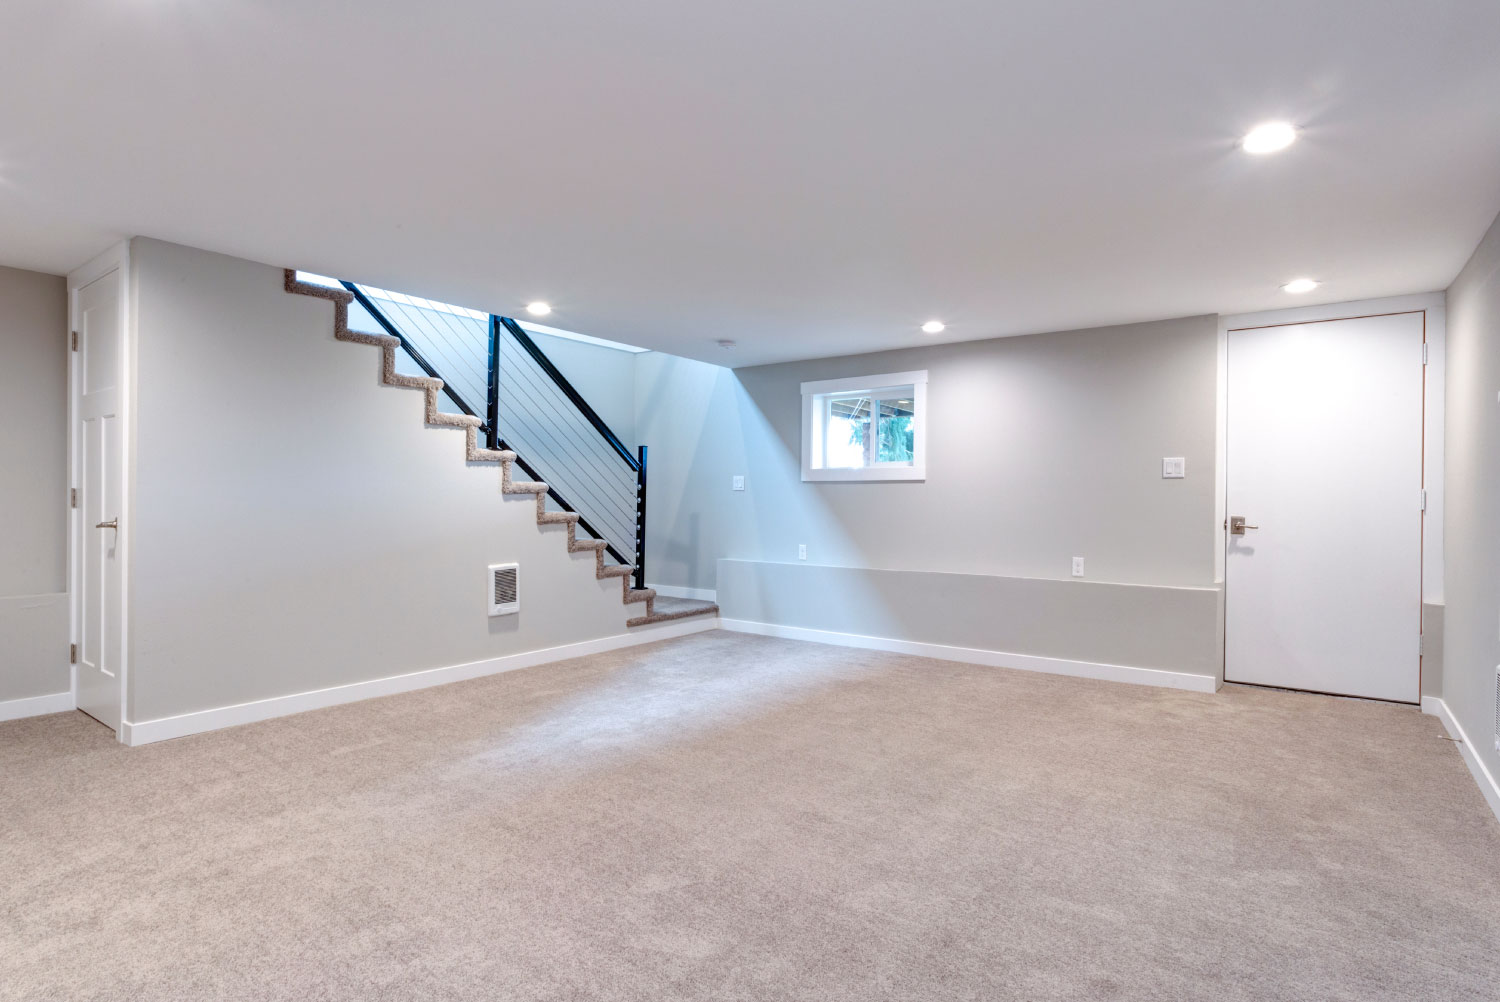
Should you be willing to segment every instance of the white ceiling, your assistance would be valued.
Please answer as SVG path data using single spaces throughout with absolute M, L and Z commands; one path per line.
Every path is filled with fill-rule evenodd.
M 550 325 L 732 365 L 1213 312 L 1243 312 L 1291 305 L 1277 285 L 1304 273 L 1326 282 L 1304 304 L 1440 289 L 1451 281 L 1500 207 L 1500 4 L 1492 0 L 1266 0 L 1237 4 L 1181 0 L 910 0 L 575 0 L 322 3 L 294 0 L 4 0 L 0 19 L 0 263 L 64 273 L 122 234 L 147 235 L 509 314 L 535 298 L 555 304 Z M 1302 139 L 1284 154 L 1254 159 L 1233 146 L 1243 130 L 1269 117 L 1301 125 Z M 936 339 L 916 329 L 935 316 L 951 325 Z

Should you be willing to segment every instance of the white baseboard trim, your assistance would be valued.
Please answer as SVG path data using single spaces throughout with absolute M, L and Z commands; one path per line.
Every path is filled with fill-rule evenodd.
M 631 632 L 577 643 L 382 678 L 143 721 L 122 723 L 122 741 L 134 746 L 312 710 L 506 672 L 715 629 L 719 622 L 711 616 L 636 627 Z
M 1500 785 L 1479 756 L 1462 727 L 1441 698 L 1430 696 L 1422 696 L 1421 709 L 1423 713 L 1438 717 L 1450 736 L 1455 739 L 1462 757 L 1493 813 L 1500 821 Z
M 651 584 L 647 583 L 647 587 L 654 589 L 660 596 L 667 597 L 700 600 L 712 602 L 716 602 L 716 590 L 669 585 Z
M 0 701 L 0 722 L 28 717 L 71 711 L 77 708 L 71 691 L 48 694 L 41 696 Z
M 1147 668 L 1079 661 L 936 644 L 721 618 L 720 626 L 726 630 L 851 647 L 909 654 L 937 659 L 1079 677 L 1214 693 L 1220 685 L 1214 676 Z

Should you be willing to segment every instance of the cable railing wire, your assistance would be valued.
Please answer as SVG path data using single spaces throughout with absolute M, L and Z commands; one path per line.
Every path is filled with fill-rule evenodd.
M 509 379 L 508 388 L 528 396 L 530 400 L 546 407 L 557 419 L 557 425 L 548 429 L 559 434 L 553 441 L 561 448 L 572 447 L 576 452 L 574 470 L 580 475 L 595 477 L 613 486 L 610 496 L 621 526 L 630 526 L 632 510 L 635 506 L 633 476 L 608 453 L 613 450 L 594 435 L 586 422 L 571 406 L 565 395 L 553 386 L 545 372 L 531 362 L 529 357 L 519 360 L 509 353 L 501 372 Z M 518 413 L 527 413 L 529 409 L 518 409 Z
M 569 496 L 585 503 L 594 520 L 616 546 L 628 551 L 635 548 L 637 532 L 633 517 L 635 487 L 630 472 L 614 461 L 601 441 L 587 437 L 591 432 L 563 394 L 553 389 L 544 372 L 502 350 L 501 399 L 524 406 L 503 407 L 499 428 L 509 440 L 530 445 L 526 452 L 535 457 L 544 479 L 557 480 Z
M 507 441 L 530 456 L 547 458 L 538 460 L 537 466 L 544 480 L 554 483 L 587 512 L 616 546 L 628 549 L 634 545 L 634 535 L 628 512 L 633 499 L 625 495 L 627 485 L 616 479 L 606 480 L 591 475 L 585 464 L 590 461 L 566 446 L 556 428 L 536 421 L 502 424 L 502 430 Z
M 609 465 L 608 461 L 611 457 L 602 454 L 602 446 L 591 446 L 583 427 L 568 419 L 565 398 L 548 394 L 538 382 L 544 375 L 523 370 L 523 377 L 530 385 L 530 399 L 544 403 L 559 421 L 553 430 L 566 439 L 583 462 L 588 463 L 589 470 L 578 469 L 579 474 L 587 473 L 602 480 L 623 483 L 627 479 L 615 473 L 620 469 L 617 465 Z M 520 389 L 520 380 L 515 380 L 512 385 Z M 565 443 L 558 442 L 559 448 L 564 447 Z

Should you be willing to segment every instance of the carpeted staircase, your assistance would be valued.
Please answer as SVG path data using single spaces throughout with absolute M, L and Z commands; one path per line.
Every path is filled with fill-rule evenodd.
M 633 589 L 630 578 L 635 568 L 624 564 L 606 564 L 604 540 L 577 537 L 578 513 L 550 510 L 546 509 L 547 483 L 511 479 L 516 453 L 482 448 L 478 433 L 481 419 L 467 415 L 444 412 L 438 405 L 444 383 L 438 378 L 402 374 L 396 370 L 396 352 L 401 346 L 397 337 L 353 331 L 348 326 L 348 308 L 354 297 L 350 292 L 298 281 L 295 270 L 285 270 L 285 291 L 324 299 L 334 303 L 334 336 L 339 340 L 379 347 L 382 351 L 382 382 L 388 385 L 425 391 L 426 425 L 465 429 L 468 461 L 500 463 L 502 493 L 535 495 L 537 524 L 566 524 L 568 552 L 593 551 L 596 579 L 618 578 L 621 582 L 623 604 L 630 605 L 644 603 L 644 613 L 626 619 L 627 627 L 719 613 L 715 603 L 686 599 L 663 599 L 659 609 L 654 588 Z

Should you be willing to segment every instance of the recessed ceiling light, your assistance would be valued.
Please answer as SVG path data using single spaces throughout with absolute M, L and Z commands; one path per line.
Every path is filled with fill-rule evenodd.
M 1279 151 L 1291 145 L 1296 139 L 1297 131 L 1291 124 L 1284 122 L 1268 122 L 1255 127 L 1241 140 L 1241 146 L 1244 151 L 1254 154 L 1264 154 Z
M 1301 294 L 1309 292 L 1318 287 L 1320 283 L 1309 278 L 1297 278 L 1287 283 L 1281 287 L 1282 291 L 1291 294 Z
M 930 320 L 922 325 L 921 329 L 924 333 L 931 334 L 937 334 L 945 331 L 945 324 L 937 320 Z
M 540 301 L 528 303 L 526 307 L 527 312 L 534 316 L 544 316 L 550 314 L 552 309 L 548 303 Z

